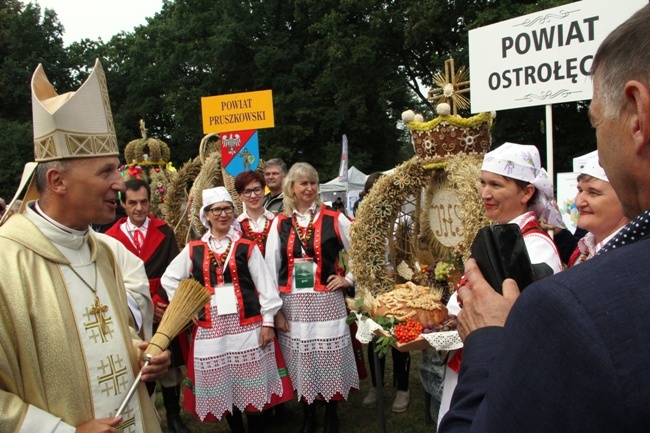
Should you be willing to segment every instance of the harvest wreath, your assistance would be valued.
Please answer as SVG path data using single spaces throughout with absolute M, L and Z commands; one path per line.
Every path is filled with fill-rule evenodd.
M 463 268 L 463 262 L 469 254 L 469 245 L 480 228 L 488 224 L 477 191 L 481 160 L 480 156 L 459 153 L 445 158 L 437 156 L 423 160 L 417 156 L 395 168 L 393 174 L 381 177 L 359 207 L 356 220 L 351 227 L 351 264 L 356 280 L 356 298 L 350 301 L 350 320 L 357 320 L 362 333 L 374 330 L 363 342 L 367 342 L 379 334 L 376 344 L 381 355 L 392 345 L 400 350 L 418 350 L 433 346 L 449 350 L 459 347 L 461 343 L 455 331 L 455 316 L 448 315 L 443 303 L 455 288 Z M 434 195 L 442 189 L 454 191 L 463 223 L 460 241 L 452 246 L 442 245 L 431 224 L 430 214 Z M 397 255 L 394 250 L 387 254 L 388 238 L 399 220 L 402 206 L 409 196 L 418 196 L 420 201 L 412 216 L 415 233 L 410 238 L 413 244 L 409 254 L 402 256 L 399 263 L 389 262 Z M 395 314 L 382 308 L 392 298 L 412 300 L 411 306 L 421 301 L 431 303 L 436 314 L 427 317 L 411 310 Z M 409 324 L 407 315 L 417 316 Z M 418 333 L 411 332 L 418 329 L 419 322 L 423 329 Z M 396 278 L 407 282 L 395 285 Z
M 430 203 L 435 192 L 443 187 L 453 189 L 457 197 L 463 222 L 462 240 L 453 247 L 444 246 L 436 237 L 429 218 L 430 206 L 415 212 L 414 218 L 419 232 L 414 235 L 415 251 L 404 263 L 414 272 L 408 280 L 415 279 L 420 285 L 426 282 L 417 272 L 424 274 L 428 268 L 435 269 L 438 263 L 445 262 L 462 267 L 462 262 L 469 254 L 468 246 L 480 228 L 490 223 L 484 213 L 477 190 L 480 167 L 480 158 L 474 155 L 458 154 L 446 158 L 436 157 L 423 161 L 416 157 L 395 168 L 393 174 L 381 177 L 359 207 L 356 219 L 351 228 L 351 264 L 356 280 L 357 301 L 362 301 L 357 308 L 366 313 L 370 312 L 374 297 L 394 289 L 395 277 L 390 275 L 389 268 L 403 266 L 398 263 L 389 264 L 386 252 L 388 233 L 391 233 L 403 203 L 410 195 L 423 194 L 425 203 Z M 439 259 L 421 261 L 419 256 L 426 254 Z
M 489 132 L 493 115 L 485 113 L 466 119 L 450 115 L 444 103 L 438 110 L 439 118 L 423 124 L 405 113 L 403 117 L 413 137 L 417 155 L 378 180 L 359 206 L 351 231 L 350 261 L 356 280 L 356 298 L 349 301 L 350 319 L 358 321 L 360 333 L 356 336 L 364 343 L 377 336 L 378 351 L 385 353 L 391 344 L 401 350 L 415 350 L 433 346 L 439 350 L 449 350 L 462 346 L 455 328 L 455 317 L 448 315 L 444 304 L 456 287 L 461 275 L 464 261 L 469 255 L 469 247 L 479 229 L 489 224 L 477 190 L 483 154 L 488 150 L 491 142 Z M 391 297 L 399 299 L 406 310 L 396 313 L 382 308 Z M 431 298 L 436 306 L 422 316 L 413 305 Z

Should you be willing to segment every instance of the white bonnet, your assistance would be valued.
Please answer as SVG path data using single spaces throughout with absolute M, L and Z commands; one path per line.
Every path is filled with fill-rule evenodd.
M 608 178 L 603 168 L 599 165 L 598 151 L 594 151 L 586 155 L 586 158 L 584 166 L 581 171 L 581 174 L 585 174 L 607 182 L 609 182 Z

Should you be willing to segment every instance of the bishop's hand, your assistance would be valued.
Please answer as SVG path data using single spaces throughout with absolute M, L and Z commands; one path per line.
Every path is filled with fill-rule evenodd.
M 168 349 L 163 352 L 151 358 L 148 365 L 145 366 L 145 360 L 140 359 L 140 366 L 142 374 L 141 381 L 146 382 L 155 381 L 161 379 L 167 372 L 171 363 L 171 353 Z M 148 348 L 149 341 L 139 343 L 138 348 L 143 352 Z

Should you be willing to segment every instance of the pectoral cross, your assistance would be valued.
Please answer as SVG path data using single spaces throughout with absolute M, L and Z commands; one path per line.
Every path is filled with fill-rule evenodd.
M 102 305 L 98 297 L 96 295 L 94 304 L 90 310 L 90 314 L 94 314 L 96 319 L 100 326 L 103 334 L 108 334 L 108 327 L 106 323 L 106 319 L 104 315 L 108 310 L 108 306 Z

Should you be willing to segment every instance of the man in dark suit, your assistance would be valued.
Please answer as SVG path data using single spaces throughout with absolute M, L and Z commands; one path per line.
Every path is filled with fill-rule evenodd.
M 650 345 L 647 340 L 650 333 L 650 259 L 650 25 L 650 5 L 646 5 L 605 39 L 593 60 L 594 93 L 589 114 L 597 136 L 600 161 L 620 199 L 625 213 L 632 221 L 593 258 L 580 265 L 531 285 L 521 294 L 512 279 L 503 284 L 504 297 L 496 294 L 483 278 L 474 260 L 467 261 L 466 273 L 470 286 L 458 290 L 464 307 L 458 316 L 460 333 L 465 343 L 459 382 L 452 399 L 451 407 L 441 424 L 439 432 L 518 432 L 590 432 L 647 432 L 650 428 Z
M 160 279 L 169 264 L 179 254 L 179 249 L 173 230 L 167 224 L 149 213 L 151 195 L 149 183 L 139 179 L 131 179 L 125 182 L 126 190 L 121 196 L 123 205 L 127 216 L 118 220 L 111 228 L 107 230 L 106 234 L 118 240 L 145 263 L 145 269 L 149 282 L 149 288 L 154 306 L 154 331 L 161 319 L 168 304 L 167 294 L 161 286 Z M 163 400 L 166 411 L 169 431 L 176 433 L 190 433 L 180 418 L 180 387 L 183 377 L 180 367 L 184 364 L 181 346 L 181 336 L 172 340 L 170 347 L 172 351 L 172 364 L 167 375 L 160 380 Z

